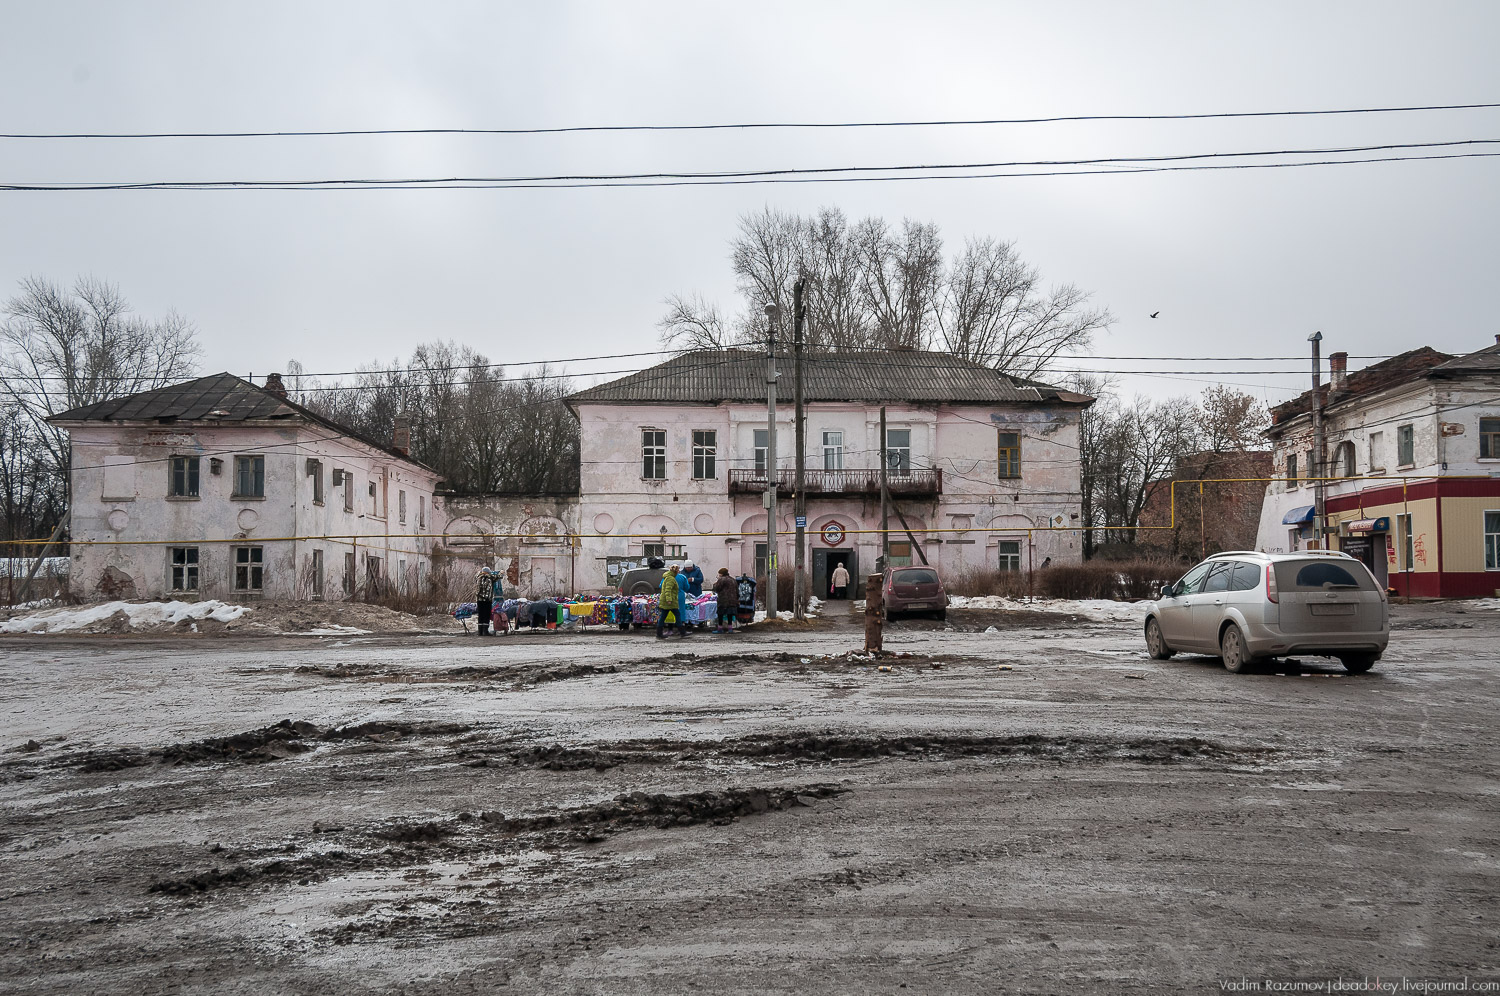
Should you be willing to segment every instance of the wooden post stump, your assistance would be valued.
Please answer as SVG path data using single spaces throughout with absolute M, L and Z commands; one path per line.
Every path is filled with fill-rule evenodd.
M 880 652 L 883 648 L 883 576 L 879 574 L 867 576 L 866 587 L 865 631 L 865 652 Z

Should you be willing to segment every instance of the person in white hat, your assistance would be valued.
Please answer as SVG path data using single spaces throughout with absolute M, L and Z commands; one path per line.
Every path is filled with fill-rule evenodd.
M 688 580 L 687 596 L 692 597 L 702 596 L 703 591 L 704 573 L 689 559 L 682 566 L 682 573 Z

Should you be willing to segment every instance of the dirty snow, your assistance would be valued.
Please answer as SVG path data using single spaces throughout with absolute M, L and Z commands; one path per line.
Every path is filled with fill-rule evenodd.
M 169 602 L 136 602 L 114 601 L 84 606 L 52 609 L 26 615 L 0 623 L 0 633 L 50 633 L 75 632 L 105 623 L 118 613 L 124 613 L 132 630 L 174 626 L 184 621 L 199 621 L 207 619 L 226 624 L 251 612 L 248 607 L 211 600 L 188 602 L 174 600 Z
M 1011 598 L 1000 596 L 950 596 L 950 608 L 987 609 L 1042 612 L 1076 615 L 1095 622 L 1127 622 L 1144 620 L 1149 602 L 1127 602 L 1099 599 Z
M 34 558 L 0 558 L 0 578 L 10 577 L 23 578 L 28 575 L 34 562 Z M 68 575 L 71 561 L 69 557 L 48 557 L 42 559 L 40 568 L 37 577 L 62 577 Z

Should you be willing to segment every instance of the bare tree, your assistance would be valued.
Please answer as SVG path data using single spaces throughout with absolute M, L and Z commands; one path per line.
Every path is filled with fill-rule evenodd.
M 1088 307 L 1088 295 L 1070 284 L 1046 290 L 1037 269 L 1022 262 L 1013 244 L 988 238 L 970 240 L 950 265 L 945 263 L 942 238 L 935 224 L 904 219 L 898 230 L 881 218 L 866 218 L 852 225 L 838 208 L 824 208 L 809 218 L 768 208 L 742 217 L 731 245 L 731 265 L 739 286 L 742 311 L 731 320 L 697 294 L 668 297 L 668 312 L 659 324 L 665 343 L 705 349 L 765 340 L 764 304 L 773 302 L 787 315 L 792 284 L 800 276 L 807 281 L 807 343 L 824 349 L 939 348 L 1028 379 L 1044 374 L 1057 356 L 1087 350 L 1094 334 L 1113 322 L 1107 310 Z M 790 322 L 782 322 L 782 335 L 790 337 Z
M 48 472 L 65 486 L 68 476 L 69 450 L 67 433 L 46 423 L 49 416 L 99 401 L 161 387 L 191 375 L 199 352 L 194 325 L 174 311 L 156 320 L 135 316 L 117 287 L 91 277 L 79 278 L 70 290 L 39 276 L 22 280 L 19 293 L 6 302 L 0 327 L 0 400 L 15 423 L 15 437 L 47 464 Z

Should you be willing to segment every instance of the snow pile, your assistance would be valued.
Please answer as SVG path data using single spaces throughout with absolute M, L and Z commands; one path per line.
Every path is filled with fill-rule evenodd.
M 1459 600 L 1448 603 L 1450 608 L 1459 608 L 1466 611 L 1495 611 L 1500 610 L 1500 598 L 1482 598 Z
M 113 601 L 91 605 L 47 610 L 11 619 L 0 624 L 0 633 L 57 633 L 87 631 L 102 627 L 110 631 L 128 632 L 172 627 L 185 621 L 194 623 L 205 620 L 226 623 L 239 619 L 251 611 L 247 606 L 229 604 L 216 600 L 199 601 L 141 602 Z
M 331 624 L 305 631 L 305 635 L 314 636 L 338 636 L 365 635 L 372 634 L 371 630 L 337 624 Z
M 991 595 L 987 596 L 950 596 L 950 608 L 986 609 L 1041 612 L 1076 615 L 1097 622 L 1128 622 L 1144 620 L 1149 602 L 1127 602 L 1099 599 L 1011 598 Z

